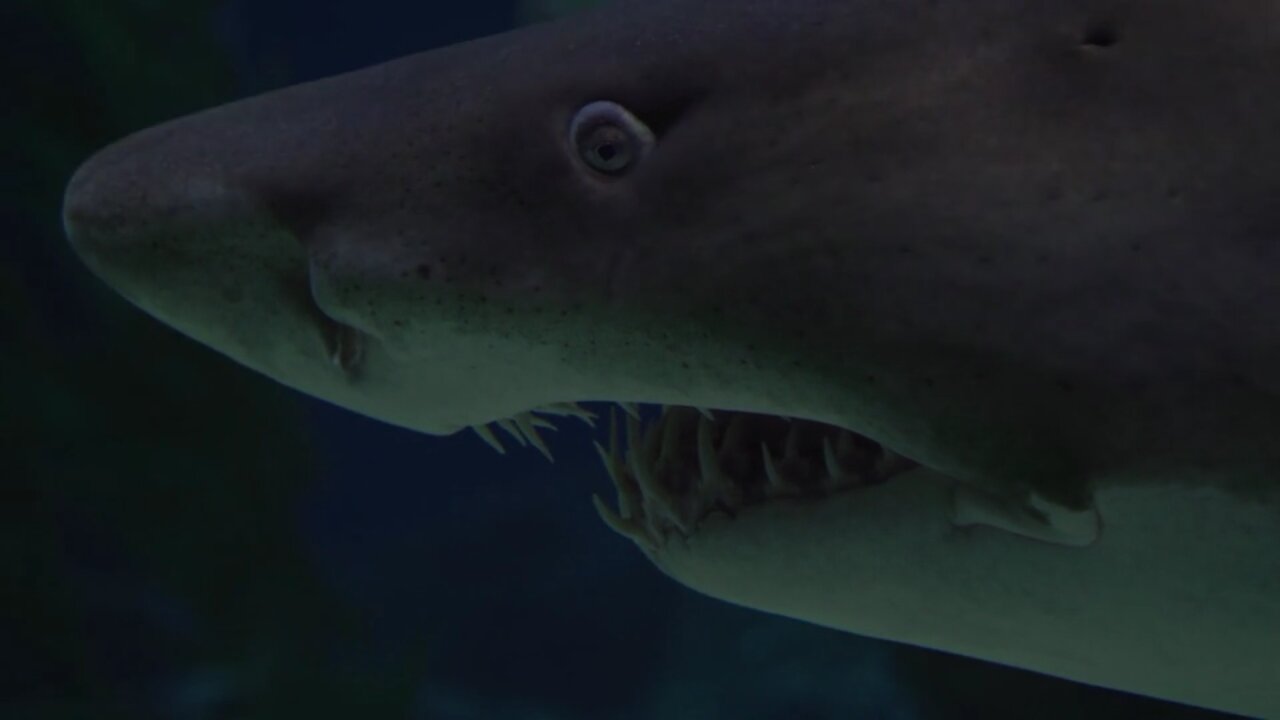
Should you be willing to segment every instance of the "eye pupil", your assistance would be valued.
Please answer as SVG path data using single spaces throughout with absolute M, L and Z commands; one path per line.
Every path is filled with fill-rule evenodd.
M 602 137 L 592 142 L 588 147 L 584 158 L 588 165 L 601 172 L 616 174 L 627 169 L 630 165 L 632 160 L 632 153 L 627 140 L 610 137 Z
M 618 174 L 630 168 L 633 157 L 632 140 L 623 128 L 612 125 L 602 125 L 590 131 L 582 152 L 584 161 L 595 170 L 608 174 Z

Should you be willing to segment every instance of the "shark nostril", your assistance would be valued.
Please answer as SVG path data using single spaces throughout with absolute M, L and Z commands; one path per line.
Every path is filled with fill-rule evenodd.
M 357 329 L 325 317 L 322 321 L 323 340 L 329 361 L 352 379 L 359 371 L 364 356 L 365 344 L 365 335 Z
M 307 262 L 306 279 L 306 292 L 310 312 L 317 324 L 326 357 L 332 365 L 340 370 L 351 380 L 357 379 L 362 367 L 368 336 L 360 329 L 339 320 L 331 310 L 333 306 L 332 290 L 326 284 L 324 275 L 313 258 Z

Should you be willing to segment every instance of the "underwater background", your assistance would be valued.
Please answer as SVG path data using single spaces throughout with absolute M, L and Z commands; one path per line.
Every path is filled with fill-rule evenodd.
M 471 433 L 442 438 L 419 435 L 351 414 L 281 387 L 184 338 L 129 306 L 79 265 L 60 234 L 61 191 L 73 168 L 99 146 L 144 126 L 242 96 L 541 20 L 590 3 L 582 0 L 0 0 L 4 95 L 0 267 L 0 451 L 0 720 L 71 718 L 253 719 L 350 718 L 573 720 L 766 720 L 1126 717 L 1202 719 L 1224 716 L 810 626 L 707 599 L 667 579 L 595 517 L 589 494 L 611 491 L 584 426 L 566 423 L 548 439 L 556 464 L 527 449 L 498 456 Z

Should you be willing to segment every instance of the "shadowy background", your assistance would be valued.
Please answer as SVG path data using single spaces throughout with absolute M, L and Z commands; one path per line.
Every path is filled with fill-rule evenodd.
M 0 338 L 0 718 L 153 718 L 202 720 L 317 718 L 713 720 L 824 720 L 828 718 L 1111 717 L 1212 718 L 1220 716 L 813 627 L 703 598 L 668 580 L 596 519 L 588 495 L 607 489 L 584 427 L 567 424 L 549 439 L 556 465 L 527 450 L 499 457 L 470 434 L 444 438 L 417 435 L 342 411 L 285 389 L 179 336 L 127 305 L 76 263 L 60 233 L 61 188 L 78 162 L 103 144 L 147 125 L 241 96 L 540 20 L 589 2 L 492 0 L 6 0 L 0 10 L 0 76 L 5 84 L 0 198 Z

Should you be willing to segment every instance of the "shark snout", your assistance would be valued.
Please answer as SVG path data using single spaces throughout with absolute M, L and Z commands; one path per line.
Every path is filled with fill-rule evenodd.
M 96 154 L 78 168 L 67 185 L 63 199 L 62 216 L 64 230 L 73 248 L 79 256 L 92 265 L 129 238 L 128 225 L 141 201 L 137 196 L 136 174 L 129 172 L 128 159 L 113 146 Z
M 226 230 L 254 226 L 257 214 L 249 200 L 229 183 L 225 174 L 214 163 L 194 161 L 189 150 L 174 142 L 165 127 L 126 138 L 93 155 L 78 168 L 67 185 L 63 206 L 63 226 L 74 251 L 106 282 L 127 295 L 181 270 L 183 264 L 203 265 L 212 280 L 217 274 L 216 261 L 227 259 L 230 242 Z
M 299 366 L 312 367 L 323 377 L 334 369 L 328 359 L 333 324 L 317 309 L 310 290 L 307 255 L 295 233 L 273 214 L 264 198 L 243 180 L 243 168 L 251 166 L 252 155 L 234 156 L 203 139 L 200 123 L 155 128 L 117 142 L 88 159 L 72 176 L 65 191 L 62 218 L 70 245 L 95 275 L 127 299 L 164 322 L 252 367 L 274 374 L 297 374 Z

